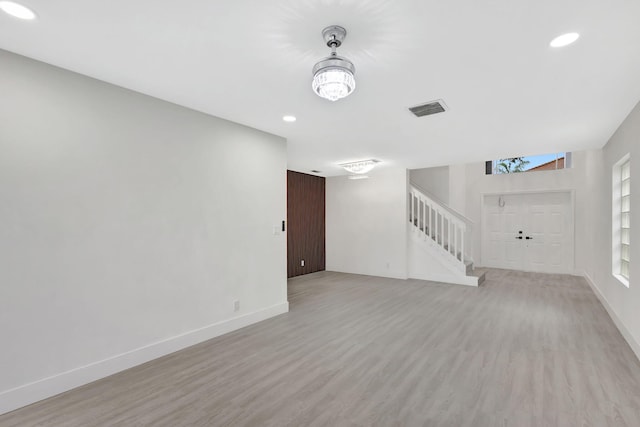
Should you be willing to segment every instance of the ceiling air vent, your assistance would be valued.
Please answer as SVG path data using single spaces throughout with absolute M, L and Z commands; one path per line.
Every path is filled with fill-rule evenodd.
M 421 117 L 435 114 L 445 112 L 447 109 L 446 104 L 441 100 L 437 100 L 422 104 L 414 107 L 410 107 L 409 110 L 417 117 Z

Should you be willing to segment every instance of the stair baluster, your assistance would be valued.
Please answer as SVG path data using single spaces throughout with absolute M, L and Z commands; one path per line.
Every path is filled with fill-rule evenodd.
M 442 252 L 450 257 L 451 262 L 457 263 L 461 268 L 465 268 L 465 263 L 473 262 L 472 253 L 464 252 L 473 246 L 464 242 L 470 242 L 472 223 L 461 215 L 436 201 L 412 185 L 409 200 L 409 220 L 414 231 L 420 234 L 424 239 L 441 248 Z

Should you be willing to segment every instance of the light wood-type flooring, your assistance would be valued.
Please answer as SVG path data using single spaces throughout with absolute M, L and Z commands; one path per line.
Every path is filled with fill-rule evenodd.
M 490 269 L 485 283 L 478 288 L 411 280 L 407 281 L 325 272 L 289 280 L 290 313 L 262 322 L 151 362 L 0 417 L 0 426 L 452 426 L 564 426 L 640 426 L 640 364 L 583 278 Z

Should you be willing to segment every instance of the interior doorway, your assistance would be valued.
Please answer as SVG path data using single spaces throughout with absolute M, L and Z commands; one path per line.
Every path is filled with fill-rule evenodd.
M 569 191 L 556 192 L 525 193 L 513 194 L 492 194 L 483 196 L 482 225 L 482 266 L 536 272 L 569 274 L 573 272 L 574 242 L 573 194 Z

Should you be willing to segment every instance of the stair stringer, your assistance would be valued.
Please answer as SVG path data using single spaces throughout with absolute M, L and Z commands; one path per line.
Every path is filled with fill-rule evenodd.
M 452 256 L 438 246 L 429 243 L 429 239 L 425 239 L 418 234 L 414 233 L 409 233 L 408 246 L 408 278 L 464 285 L 477 287 L 479 281 L 477 276 L 468 276 L 456 266 L 447 258 Z

